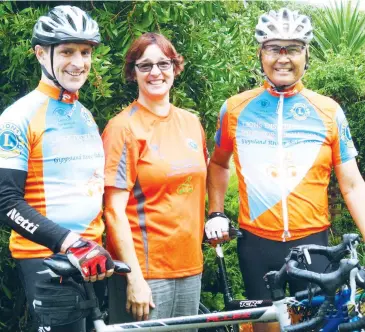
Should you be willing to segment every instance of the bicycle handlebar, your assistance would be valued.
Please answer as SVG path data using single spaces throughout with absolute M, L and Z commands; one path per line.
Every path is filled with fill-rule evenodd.
M 81 277 L 80 271 L 74 266 L 70 262 L 65 254 L 60 254 L 58 253 L 44 259 L 42 263 L 48 267 L 57 275 L 61 277 L 72 277 L 74 278 Z M 129 266 L 125 263 L 120 261 L 114 261 L 115 268 L 114 266 L 114 271 L 118 273 L 129 273 L 131 270 Z
M 357 251 L 353 249 L 360 243 L 360 235 L 351 233 L 353 234 L 343 234 L 343 241 L 339 244 L 335 246 L 329 247 L 331 246 L 309 245 L 301 245 L 296 247 L 295 249 L 305 252 L 304 251 L 306 248 L 310 253 L 322 255 L 328 258 L 331 263 L 337 263 L 347 255 Z M 355 256 L 351 258 L 356 258 Z
M 229 227 L 228 234 L 229 235 L 229 239 L 228 241 L 237 238 L 241 238 L 243 235 L 240 229 L 235 228 L 233 227 Z M 203 242 L 205 243 L 212 244 L 216 241 L 218 240 L 216 239 L 209 239 L 206 237 L 206 233 L 204 232 Z M 224 242 L 220 242 L 220 244 L 222 243 Z M 228 242 L 227 241 L 223 241 L 226 242 Z
M 365 317 L 361 317 L 356 321 L 345 323 L 341 323 L 338 327 L 338 331 L 342 331 L 340 332 L 347 331 L 351 331 L 360 330 L 365 327 Z
M 344 332 L 345 331 L 349 331 L 360 330 L 364 328 L 365 328 L 365 317 L 362 317 L 357 320 L 352 322 L 343 323 L 338 326 L 338 331 Z M 363 289 L 365 289 L 365 269 L 360 269 L 356 277 L 356 285 L 362 288 Z
M 293 259 L 289 259 L 286 264 L 287 268 L 287 272 L 289 276 L 314 283 L 318 285 L 326 295 L 325 300 L 320 307 L 316 316 L 310 320 L 291 326 L 285 327 L 284 332 L 299 332 L 313 330 L 319 330 L 324 323 L 326 317 L 332 310 L 335 299 L 336 290 L 344 284 L 349 278 L 350 273 L 353 269 L 358 267 L 359 263 L 357 259 L 341 259 L 338 270 L 328 273 L 317 273 L 310 271 L 297 268 L 299 262 Z
M 337 289 L 341 286 L 348 280 L 349 276 L 351 270 L 359 266 L 359 261 L 355 259 L 343 259 L 340 261 L 339 268 L 335 271 L 327 273 L 318 273 L 310 271 L 297 268 L 299 264 L 298 261 L 290 259 L 286 264 L 287 268 L 287 272 L 289 276 L 317 284 L 323 291 L 326 295 L 330 296 L 334 296 Z

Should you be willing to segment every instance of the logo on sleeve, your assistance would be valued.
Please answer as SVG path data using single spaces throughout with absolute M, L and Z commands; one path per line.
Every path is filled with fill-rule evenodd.
M 290 111 L 295 119 L 301 121 L 306 120 L 310 114 L 310 110 L 305 103 L 296 103 L 290 110 Z
M 354 144 L 352 140 L 352 139 L 348 122 L 345 118 L 341 123 L 340 128 L 340 139 L 345 143 L 348 148 L 354 148 Z
M 21 132 L 18 126 L 14 124 L 10 123 L 0 124 L 0 158 L 10 158 L 18 156 L 21 154 L 21 150 L 25 145 L 23 140 L 21 136 Z
M 21 217 L 20 213 L 14 208 L 8 212 L 7 215 L 8 217 L 27 231 L 32 234 L 36 231 L 39 226 L 38 224 L 35 224 L 31 222 L 29 222 L 29 219 L 25 219 L 22 215 Z
M 193 139 L 189 138 L 188 139 L 187 137 L 186 142 L 189 148 L 195 151 L 198 151 L 198 145 Z

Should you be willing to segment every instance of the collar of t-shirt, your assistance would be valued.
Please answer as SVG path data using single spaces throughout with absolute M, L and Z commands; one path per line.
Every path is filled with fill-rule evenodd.
M 145 106 L 140 103 L 136 100 L 135 99 L 131 105 L 131 113 L 133 113 L 138 110 L 141 110 L 153 118 L 163 122 L 165 121 L 169 121 L 172 116 L 172 115 L 174 112 L 174 104 L 173 106 L 170 102 L 170 107 L 169 112 L 167 115 L 163 116 L 158 115 L 150 110 Z
M 54 86 L 49 85 L 42 81 L 40 81 L 37 90 L 45 94 L 51 98 L 57 100 L 59 100 L 58 99 L 60 95 L 60 89 Z M 78 92 L 74 93 L 69 92 L 65 91 L 62 96 L 62 102 L 70 104 L 72 104 L 77 100 L 79 95 Z
M 290 97 L 295 95 L 301 91 L 304 87 L 304 86 L 300 80 L 299 82 L 294 85 L 294 86 L 283 91 L 284 97 Z M 264 88 L 272 95 L 277 97 L 280 96 L 280 92 L 279 94 L 266 80 L 264 83 Z

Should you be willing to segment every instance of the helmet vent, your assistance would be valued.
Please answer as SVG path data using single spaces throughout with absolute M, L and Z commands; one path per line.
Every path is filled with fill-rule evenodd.
M 42 29 L 47 32 L 50 33 L 53 31 L 53 28 L 48 25 L 44 23 L 42 23 Z
M 289 16 L 287 11 L 285 9 L 283 12 L 283 19 L 287 21 L 289 20 Z
M 49 15 L 52 19 L 54 21 L 58 23 L 58 24 L 62 24 L 62 22 L 56 14 L 52 12 L 50 12 Z
M 83 25 L 83 30 L 85 31 L 86 30 L 87 22 L 85 17 L 83 15 L 83 21 L 82 19 Z
M 32 47 L 38 44 L 43 45 L 54 45 L 64 43 L 80 42 L 92 45 L 96 45 L 100 44 L 101 40 L 98 24 L 85 12 L 79 8 L 74 6 L 65 5 L 63 6 L 58 6 L 54 8 L 44 16 L 40 17 L 34 27 L 32 39 Z
M 76 32 L 77 30 L 77 29 L 74 22 L 73 23 L 73 19 L 69 16 L 71 15 L 66 15 L 66 17 L 69 23 Z
M 266 34 L 262 31 L 257 29 L 256 29 L 256 35 L 262 36 Z
M 301 41 L 305 44 L 308 44 L 313 38 L 313 28 L 309 17 L 305 15 L 301 14 L 297 11 L 293 11 L 287 8 L 282 8 L 277 11 L 271 10 L 267 13 L 264 14 L 259 17 L 255 32 L 255 36 L 257 41 L 262 44 L 264 42 L 271 40 L 296 40 Z
M 275 26 L 273 25 L 269 25 L 267 26 L 270 31 L 276 32 L 277 30 Z

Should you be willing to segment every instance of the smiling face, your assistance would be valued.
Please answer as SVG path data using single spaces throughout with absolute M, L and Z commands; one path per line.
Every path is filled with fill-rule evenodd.
M 45 67 L 49 74 L 53 75 L 53 72 L 55 77 L 61 86 L 69 92 L 76 92 L 81 88 L 87 79 L 91 66 L 91 62 L 92 46 L 88 44 L 65 43 L 55 46 L 53 60 L 53 71 L 51 67 L 50 48 L 43 48 L 40 46 L 36 46 L 36 52 L 39 62 Z M 46 80 L 48 84 L 55 84 L 43 75 L 41 80 Z
M 169 92 L 174 80 L 174 65 L 172 64 L 169 69 L 162 70 L 155 64 L 163 62 L 171 61 L 156 44 L 150 44 L 145 50 L 141 57 L 136 61 L 136 65 L 154 64 L 150 72 L 141 72 L 138 67 L 134 68 L 139 90 L 139 99 L 150 100 L 161 100 L 169 97 Z
M 301 53 L 288 55 L 283 51 L 277 56 L 267 53 L 264 48 L 271 45 L 276 45 L 280 47 L 285 47 L 291 45 L 297 45 L 304 46 L 301 42 L 293 40 L 272 40 L 265 43 L 261 52 L 261 56 L 262 66 L 265 73 L 269 80 L 276 86 L 289 86 L 295 83 L 300 80 L 303 75 L 305 70 L 306 58 L 306 49 L 304 48 Z

